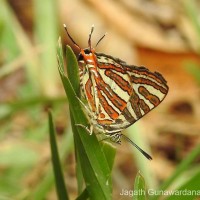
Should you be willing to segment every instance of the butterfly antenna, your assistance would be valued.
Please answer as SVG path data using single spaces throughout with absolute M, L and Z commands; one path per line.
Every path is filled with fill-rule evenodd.
M 143 150 L 130 139 L 126 136 L 122 134 L 121 136 L 126 140 L 129 142 L 141 152 L 147 159 L 152 160 L 152 157 L 147 153 Z
M 91 28 L 91 32 L 90 32 L 88 41 L 88 45 L 91 51 L 92 48 L 91 45 L 91 37 L 94 30 L 94 23 Z
M 96 48 L 97 46 L 107 34 L 107 31 L 98 41 L 95 46 Z
M 70 39 L 74 44 L 74 45 L 80 49 L 82 49 L 80 47 L 74 40 L 70 35 L 67 29 L 67 28 L 66 24 L 63 24 L 64 27 L 67 34 Z

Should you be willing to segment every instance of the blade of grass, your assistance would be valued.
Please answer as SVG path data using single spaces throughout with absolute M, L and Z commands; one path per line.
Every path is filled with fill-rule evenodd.
M 1 72 L 4 70 L 8 70 L 4 67 L 3 63 L 7 63 L 12 61 L 13 60 L 18 56 L 19 56 L 20 50 L 17 43 L 14 33 L 11 31 L 11 27 L 9 26 L 8 25 L 8 21 L 11 20 L 11 14 L 14 15 L 5 1 L 1 1 L 0 12 L 0 45 L 1 59 L 0 78 L 1 76 Z M 3 61 L 5 62 L 2 62 Z
M 76 174 L 77 182 L 78 190 L 78 194 L 81 194 L 83 190 L 84 185 L 84 181 L 81 167 L 81 163 L 80 156 L 77 150 L 78 148 L 78 143 L 77 145 L 75 138 L 74 141 L 75 152 L 76 164 Z M 72 114 L 70 111 L 71 124 L 73 133 L 76 134 L 78 134 L 77 130 L 75 126 L 75 122 Z
M 76 94 L 79 94 L 79 83 L 80 81 L 78 73 L 79 73 L 77 66 L 77 60 L 70 48 L 66 48 L 66 65 L 73 69 L 74 70 L 68 70 L 68 77 L 72 77 L 71 78 L 70 80 L 73 86 L 73 88 Z M 80 156 L 77 150 L 78 148 L 78 144 L 77 146 L 76 140 L 74 140 L 75 148 L 76 164 L 76 168 L 78 188 L 78 194 L 82 194 L 81 193 L 83 190 L 83 185 L 84 183 L 83 176 L 81 168 L 80 160 Z M 75 122 L 72 113 L 70 113 L 71 123 L 72 129 L 74 134 L 78 134 L 75 124 Z M 88 193 L 87 194 L 88 196 Z
M 146 188 L 145 181 L 143 177 L 140 173 L 141 172 L 138 172 L 135 179 L 134 188 L 135 195 L 133 195 L 134 198 L 132 199 L 137 200 L 145 200 L 147 199 L 146 194 Z
M 58 36 L 58 8 L 57 1 L 53 0 L 44 0 L 42 1 L 38 0 L 34 0 L 33 3 L 34 3 L 35 21 L 35 29 L 34 27 L 35 34 L 35 38 L 38 44 L 41 45 L 44 50 L 40 55 L 39 58 L 39 63 L 40 67 L 38 73 L 38 77 L 41 83 L 40 87 L 43 91 L 44 94 L 52 96 L 53 95 L 57 94 L 57 89 L 56 84 L 59 78 L 59 76 L 56 72 L 56 52 L 55 48 Z
M 50 142 L 51 149 L 52 161 L 53 166 L 55 181 L 56 185 L 56 189 L 58 197 L 59 200 L 67 200 L 69 199 L 68 195 L 64 181 L 63 173 L 62 173 L 60 161 L 58 153 L 56 141 L 55 134 L 55 130 L 53 122 L 52 114 L 49 110 L 49 124 Z
M 200 193 L 200 186 L 199 182 L 200 178 L 200 172 L 199 172 L 196 174 L 189 180 L 185 183 L 179 188 L 175 190 L 174 189 L 175 194 L 170 196 L 167 198 L 165 199 L 168 200 L 192 200 L 197 198 L 195 197 L 199 197 Z
M 89 197 L 87 189 L 86 189 L 75 199 L 78 200 L 85 200 L 89 199 Z
M 73 69 L 74 70 L 68 70 L 68 77 L 71 77 L 71 82 L 73 86 L 73 88 L 76 94 L 79 94 L 79 82 L 80 82 L 78 73 L 79 73 L 77 66 L 77 62 L 76 58 L 71 50 L 72 49 L 66 48 L 66 65 Z M 83 175 L 81 167 L 81 162 L 80 155 L 77 150 L 78 149 L 78 145 L 76 140 L 74 139 L 75 152 L 76 162 L 76 173 L 78 190 L 78 194 L 81 194 L 82 197 L 78 197 L 81 198 L 86 197 L 86 195 L 88 199 L 88 192 L 87 192 L 83 191 L 84 182 Z M 75 124 L 74 118 L 71 112 L 70 111 L 71 124 L 73 133 L 76 135 L 78 134 Z
M 108 164 L 110 168 L 111 171 L 112 169 L 114 164 L 114 160 L 116 153 L 116 147 L 115 147 L 109 143 L 105 142 L 102 144 L 102 150 L 104 153 L 106 157 Z
M 197 145 L 192 151 L 179 165 L 176 169 L 172 176 L 166 181 L 164 183 L 160 188 L 160 189 L 164 190 L 168 188 L 171 184 L 171 183 L 175 181 L 175 179 L 183 173 L 190 165 L 200 154 L 200 145 Z
M 80 83 L 79 74 L 79 70 L 77 66 L 78 65 L 76 57 L 73 52 L 71 48 L 67 46 L 66 51 L 66 59 L 67 71 L 69 79 L 77 96 L 79 96 Z
M 200 154 L 200 145 L 197 145 L 187 157 L 179 164 L 174 172 L 170 177 L 170 178 L 165 181 L 160 187 L 159 190 L 165 191 L 163 190 L 165 190 L 180 176 L 190 165 Z M 152 196 L 152 200 L 156 200 L 160 198 L 160 196 L 158 195 L 153 197 Z
M 190 1 L 184 0 L 183 3 L 185 10 L 190 19 L 192 23 L 194 28 L 195 28 L 197 35 L 198 49 L 200 53 L 200 28 L 199 15 L 199 11 L 197 1 L 193 0 Z
M 95 200 L 98 199 L 100 200 L 105 199 L 111 199 L 111 179 L 110 170 L 105 156 L 100 147 L 100 145 L 95 135 L 96 134 L 89 135 L 87 131 L 83 128 L 79 127 L 75 127 L 78 134 L 74 134 L 74 140 L 76 140 L 77 151 L 80 157 L 81 167 L 86 185 L 88 193 L 91 199 Z M 59 71 L 67 95 L 71 111 L 74 118 L 76 124 L 81 124 L 87 126 L 88 123 L 79 101 L 78 102 L 77 96 L 68 78 L 64 74 L 63 56 L 61 43 L 59 39 L 58 54 Z M 73 64 L 68 65 L 68 70 L 73 70 L 72 66 Z M 75 77 L 69 77 L 71 81 L 71 79 L 75 79 Z M 76 63 L 76 68 L 78 69 L 77 61 Z M 70 51 L 72 50 L 68 47 L 67 47 Z M 68 72 L 69 75 L 72 72 Z
M 66 97 L 49 97 L 42 96 L 38 97 L 33 97 L 25 99 L 17 100 L 13 102 L 6 103 L 2 103 L 0 106 L 0 119 L 2 120 L 7 118 L 8 117 L 13 116 L 11 115 L 15 113 L 24 109 L 29 109 L 30 107 L 47 104 L 59 104 L 63 103 L 67 101 Z
M 147 160 L 136 148 L 132 147 L 132 148 L 138 169 L 140 170 L 144 177 L 148 188 L 155 188 L 157 184 L 153 171 L 151 169 L 150 164 L 151 166 L 151 161 Z M 145 139 L 141 133 L 142 131 L 139 124 L 134 124 L 134 125 L 127 129 L 127 133 L 130 139 L 134 141 L 139 147 L 143 149 L 145 147 L 145 149 L 144 149 L 148 154 L 150 151 L 148 145 L 148 143 Z M 142 123 L 140 122 L 139 122 L 137 123 Z
M 17 47 L 20 51 L 21 54 L 25 57 L 30 58 L 35 50 L 33 49 L 35 49 L 31 43 L 28 37 L 21 26 L 13 12 L 9 5 L 7 1 L 3 0 L 1 1 L 0 12 L 4 14 L 4 24 L 9 25 L 9 31 L 10 31 L 14 34 L 15 38 L 15 42 L 17 43 Z M 25 66 L 26 71 L 29 82 L 30 84 L 31 82 L 31 93 L 34 94 L 39 94 L 40 88 L 40 84 L 38 80 L 36 82 L 36 78 L 34 77 L 37 77 L 39 69 L 39 67 L 36 63 L 37 58 L 35 55 L 34 59 L 30 59 Z
M 30 199 L 34 199 L 41 200 L 45 199 L 47 195 L 52 187 L 54 182 L 54 177 L 53 173 L 52 168 L 49 168 L 39 184 L 38 184 L 36 188 L 30 192 L 26 199 L 28 200 Z M 63 164 L 66 159 L 67 155 L 71 152 L 72 146 L 72 140 L 73 142 L 71 128 L 69 128 L 66 132 L 66 133 L 63 137 L 62 141 L 61 141 L 59 150 L 61 159 L 61 161 Z

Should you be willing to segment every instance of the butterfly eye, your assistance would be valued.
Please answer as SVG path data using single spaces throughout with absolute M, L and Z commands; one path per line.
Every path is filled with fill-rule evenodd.
M 83 61 L 84 59 L 83 55 L 81 54 L 79 54 L 78 59 L 78 61 Z
M 88 49 L 86 49 L 84 50 L 85 54 L 90 54 L 92 52 Z

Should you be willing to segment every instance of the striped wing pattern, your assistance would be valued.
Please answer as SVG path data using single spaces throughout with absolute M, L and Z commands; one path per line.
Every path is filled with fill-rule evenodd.
M 127 65 L 124 61 L 121 60 L 102 53 L 94 53 L 93 56 L 94 63 L 89 62 L 89 63 L 79 59 L 82 63 L 82 67 L 80 67 L 80 75 L 82 94 L 88 103 L 88 107 L 94 117 L 93 117 L 91 121 L 94 126 L 109 135 L 113 135 L 130 126 L 160 104 L 168 93 L 168 88 L 167 83 L 160 73 L 156 72 L 150 72 L 147 68 Z
M 157 72 L 150 72 L 147 68 L 127 65 L 124 61 L 102 53 L 96 53 L 91 44 L 91 37 L 94 29 L 93 25 L 91 29 L 88 40 L 88 48 L 82 49 L 74 40 L 69 33 L 66 25 L 64 23 L 64 27 L 68 36 L 73 43 L 80 51 L 78 58 L 79 64 L 80 85 L 82 97 L 86 104 L 80 100 L 83 105 L 91 123 L 90 129 L 86 128 L 91 135 L 92 133 L 93 127 L 98 131 L 105 133 L 113 142 L 120 144 L 122 137 L 138 149 L 146 158 L 152 160 L 151 156 L 144 151 L 126 136 L 120 133 L 123 129 L 127 128 L 160 104 L 168 93 L 168 88 L 166 80 Z M 105 36 L 105 33 L 98 41 L 96 47 Z M 81 124 L 78 125 L 83 127 Z

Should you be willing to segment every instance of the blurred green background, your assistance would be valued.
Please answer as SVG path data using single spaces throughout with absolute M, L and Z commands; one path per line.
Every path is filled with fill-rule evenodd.
M 98 47 L 97 51 L 109 54 L 127 61 L 128 64 L 144 65 L 152 71 L 159 71 L 165 77 L 168 82 L 170 90 L 169 94 L 160 106 L 124 132 L 135 142 L 152 155 L 153 161 L 149 162 L 130 145 L 124 144 L 117 146 L 118 150 L 113 171 L 113 199 L 130 199 L 130 197 L 119 197 L 122 188 L 132 188 L 136 173 L 140 170 L 149 188 L 157 188 L 172 175 L 182 161 L 200 141 L 200 96 L 199 92 L 200 76 L 199 59 L 200 42 L 199 1 L 166 1 L 120 0 L 116 1 L 106 0 L 101 1 L 87 0 L 57 0 L 32 1 L 18 0 L 1 0 L 0 5 L 0 199 L 57 199 L 54 186 L 54 182 L 50 158 L 47 113 L 48 108 L 53 109 L 60 153 L 63 163 L 66 183 L 71 199 L 75 199 L 77 192 L 75 173 L 75 163 L 72 134 L 70 126 L 68 106 L 57 68 L 56 51 L 57 40 L 60 35 L 64 45 L 69 44 L 73 46 L 64 32 L 62 23 L 67 24 L 69 31 L 77 43 L 83 48 L 87 47 L 87 40 L 91 25 L 95 23 L 95 32 L 93 38 L 94 44 L 106 31 L 108 34 Z M 200 171 L 198 153 L 185 168 L 184 173 L 177 179 L 172 188 L 180 186 Z M 77 49 L 73 49 L 77 55 Z

